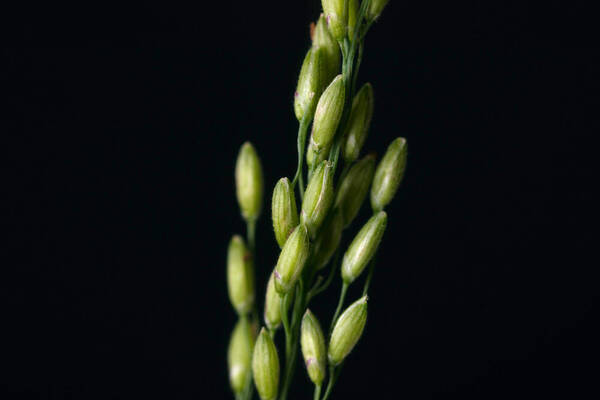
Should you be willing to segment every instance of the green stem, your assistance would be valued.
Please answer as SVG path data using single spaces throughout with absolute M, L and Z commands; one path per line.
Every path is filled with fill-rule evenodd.
M 247 239 L 249 250 L 251 254 L 252 259 L 254 260 L 256 256 L 255 248 L 256 238 L 256 219 L 251 219 L 246 221 L 247 233 Z M 243 391 L 239 395 L 240 400 L 250 400 L 253 394 L 252 385 L 252 372 L 249 373 Z M 259 320 L 258 315 L 257 305 L 255 303 L 251 312 L 253 320 L 258 323 Z M 246 316 L 241 317 L 246 319 Z
M 342 308 L 347 292 L 347 290 L 349 286 L 346 282 L 343 282 L 342 285 L 340 296 L 336 310 L 332 319 L 332 320 L 329 332 L 329 336 L 331 336 L 331 334 L 336 323 Z
M 329 378 L 327 387 L 324 395 L 322 400 L 327 400 L 327 399 L 331 393 L 331 392 L 339 374 L 334 366 L 330 366 L 329 369 Z
M 314 297 L 322 292 L 328 288 L 332 281 L 335 274 L 337 264 L 338 264 L 341 252 L 341 248 L 339 246 L 335 251 L 334 257 L 330 269 L 329 274 L 326 280 L 320 287 L 318 286 L 312 289 L 309 293 L 307 297 L 307 303 Z
M 317 384 L 319 385 L 315 385 L 314 397 L 312 398 L 315 400 L 319 400 L 321 391 L 321 384 Z
M 356 82 L 358 74 L 359 69 L 362 61 L 364 49 L 364 44 L 363 40 L 360 40 L 358 50 L 358 56 L 357 60 L 356 65 L 352 79 L 352 84 L 351 89 L 353 94 L 356 90 Z
M 370 262 L 368 275 L 367 276 L 364 286 L 362 295 L 365 296 L 368 292 L 368 291 L 371 281 L 375 267 L 376 261 L 376 257 L 374 256 Z
M 247 221 L 247 239 L 250 252 L 251 252 L 253 257 L 255 256 L 255 241 L 256 225 L 256 221 L 257 220 L 253 219 Z
M 303 281 L 300 279 L 296 288 L 297 293 L 292 316 L 292 325 L 289 336 L 291 340 L 289 344 L 290 345 L 289 352 L 286 351 L 286 363 L 284 371 L 284 379 L 280 396 L 280 400 L 285 400 L 294 374 L 298 349 L 300 324 L 301 322 L 301 315 L 305 307 L 305 295 Z
M 301 199 L 303 199 L 304 193 L 304 185 L 302 171 L 303 170 L 304 152 L 306 142 L 306 138 L 309 122 L 310 121 L 309 117 L 306 112 L 299 124 L 298 134 L 297 139 L 297 146 L 298 158 L 297 169 L 294 177 L 292 183 L 292 187 L 293 189 L 298 181 L 299 183 L 299 190 Z
M 287 312 L 288 307 L 289 303 L 289 297 L 292 295 L 288 292 L 283 298 L 280 304 L 281 306 L 281 312 L 282 322 L 284 329 L 285 336 L 286 352 L 286 360 L 289 356 L 288 355 L 290 350 L 291 332 Z

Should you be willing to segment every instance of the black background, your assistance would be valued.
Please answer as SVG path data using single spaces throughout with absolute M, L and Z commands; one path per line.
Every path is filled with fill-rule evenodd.
M 224 251 L 232 233 L 244 233 L 234 194 L 233 167 L 240 144 L 251 139 L 260 154 L 265 171 L 266 205 L 277 178 L 294 173 L 296 124 L 291 105 L 299 67 L 309 43 L 308 23 L 317 17 L 321 5 L 313 1 L 139 6 L 49 5 L 27 11 L 10 37 L 18 40 L 2 52 L 9 72 L 3 79 L 10 117 L 4 120 L 10 142 L 5 147 L 7 164 L 5 223 L 10 239 L 5 246 L 2 325 L 1 386 L 6 399 L 230 398 L 224 354 L 235 317 L 226 295 Z M 346 364 L 333 398 L 540 398 L 555 394 L 569 399 L 598 397 L 598 329 L 593 318 L 598 294 L 592 220 L 595 149 L 588 141 L 598 130 L 598 49 L 592 41 L 594 13 L 572 2 L 467 4 L 393 1 L 368 36 L 360 81 L 372 81 L 376 97 L 375 116 L 366 148 L 382 154 L 393 137 L 405 136 L 410 146 L 406 180 L 388 210 L 389 222 L 372 288 L 366 333 Z M 262 283 L 276 261 L 277 247 L 271 232 L 267 205 L 258 228 L 258 277 Z M 327 325 L 340 286 L 337 278 L 334 287 L 313 308 L 318 317 Z M 299 367 L 292 398 L 309 398 L 311 390 L 304 371 Z

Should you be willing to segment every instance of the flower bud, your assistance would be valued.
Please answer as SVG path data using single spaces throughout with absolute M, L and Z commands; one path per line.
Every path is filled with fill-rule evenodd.
M 367 21 L 373 21 L 378 18 L 389 1 L 390 0 L 371 0 L 371 1 L 368 8 L 366 12 L 366 16 Z
M 323 56 L 321 48 L 310 48 L 304 59 L 301 69 L 294 98 L 294 109 L 296 117 L 298 121 L 302 120 L 306 113 L 311 120 L 313 114 L 323 86 L 323 67 L 322 62 Z
M 371 204 L 374 211 L 382 210 L 393 198 L 403 178 L 406 166 L 407 156 L 407 144 L 404 138 L 399 137 L 390 144 L 384 156 L 379 163 L 376 169 L 371 190 Z
M 274 273 L 271 273 L 267 286 L 265 299 L 264 312 L 264 317 L 265 323 L 270 330 L 273 330 L 278 328 L 281 322 L 281 307 L 282 297 L 278 294 L 276 290 L 275 285 Z
M 250 324 L 247 318 L 240 318 L 233 331 L 230 339 L 228 351 L 228 363 L 230 384 L 234 393 L 238 394 L 242 392 L 244 388 L 250 372 L 252 354 L 254 343 L 254 335 Z
M 344 107 L 344 97 L 345 89 L 342 75 L 337 75 L 331 83 L 325 90 L 319 99 L 315 113 L 310 140 L 317 154 L 319 154 L 330 146 L 333 141 Z
M 254 148 L 250 142 L 246 142 L 242 146 L 238 155 L 235 171 L 236 191 L 238 202 L 244 219 L 249 220 L 253 220 L 257 219 L 261 211 L 263 191 L 263 179 L 261 163 L 259 158 Z
M 338 247 L 341 239 L 344 226 L 344 220 L 342 212 L 337 206 L 326 219 L 321 230 L 317 236 L 313 247 L 312 258 L 315 270 L 319 270 L 325 267 Z
M 356 216 L 367 194 L 372 181 L 375 167 L 375 156 L 371 154 L 365 157 L 354 165 L 352 167 L 341 183 L 336 198 L 335 205 L 342 210 L 344 219 L 344 226 L 348 226 Z
M 343 257 L 342 266 L 342 277 L 345 283 L 350 284 L 359 276 L 376 252 L 381 240 L 387 224 L 387 216 L 385 212 L 381 211 L 369 219 L 369 220 L 361 229 L 353 240 Z
M 254 349 L 252 361 L 252 367 L 254 382 L 259 395 L 262 400 L 273 400 L 277 397 L 280 371 L 279 361 L 277 351 L 274 342 L 263 326 L 258 336 Z
M 322 49 L 323 79 L 323 86 L 326 87 L 339 72 L 341 64 L 341 55 L 339 46 L 332 36 L 327 27 L 326 17 L 322 14 L 321 14 L 314 30 L 314 34 L 312 44 L 313 48 L 317 48 Z
M 346 37 L 348 15 L 346 7 L 345 0 L 322 0 L 322 5 L 325 16 L 326 17 L 329 29 L 333 37 L 338 41 L 342 40 Z
M 337 321 L 331 335 L 328 350 L 328 358 L 330 363 L 335 366 L 339 364 L 349 354 L 360 338 L 365 326 L 367 315 L 367 296 L 363 296 L 348 307 L 342 314 Z
M 348 5 L 348 35 L 351 41 L 353 40 L 355 32 L 356 24 L 359 11 L 359 7 L 358 0 L 349 0 Z
M 228 248 L 227 263 L 227 278 L 229 298 L 236 311 L 241 315 L 248 313 L 252 308 L 254 301 L 254 282 L 252 256 L 246 247 L 243 240 L 239 235 L 235 235 L 231 240 Z
M 332 165 L 327 161 L 323 161 L 317 168 L 310 179 L 307 187 L 302 205 L 301 217 L 301 223 L 306 225 L 311 238 L 314 238 L 329 210 L 334 198 Z
M 309 246 L 309 241 L 307 229 L 304 225 L 298 225 L 288 238 L 282 249 L 274 272 L 275 280 L 275 289 L 281 296 L 292 290 L 304 267 L 310 251 Z
M 273 192 L 272 203 L 272 219 L 275 236 L 280 248 L 285 244 L 287 238 L 294 228 L 298 225 L 299 221 L 294 193 L 288 178 L 281 178 L 276 185 Z
M 374 101 L 373 89 L 370 83 L 366 83 L 359 91 L 354 98 L 350 114 L 346 128 L 344 143 L 342 149 L 343 158 L 348 163 L 356 160 L 358 157 L 365 141 L 367 137 L 373 113 Z
M 326 359 L 326 350 L 323 332 L 318 321 L 311 311 L 307 309 L 302 320 L 301 329 L 301 348 L 308 374 L 312 382 L 316 385 L 320 385 L 323 381 L 325 377 Z

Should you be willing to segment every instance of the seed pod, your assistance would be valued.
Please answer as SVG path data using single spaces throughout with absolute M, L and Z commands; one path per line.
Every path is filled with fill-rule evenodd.
M 321 48 L 310 48 L 304 59 L 301 69 L 294 98 L 294 109 L 297 120 L 301 121 L 306 113 L 309 121 L 312 117 L 323 86 L 323 67 L 322 62 L 323 56 Z
M 284 245 L 287 238 L 293 229 L 298 225 L 299 221 L 294 193 L 288 178 L 281 178 L 276 185 L 273 192 L 272 203 L 272 219 L 275 236 L 280 248 Z
M 368 8 L 366 12 L 366 19 L 371 22 L 377 19 L 378 18 L 389 1 L 390 0 L 371 0 L 371 1 Z
M 247 220 L 256 220 L 260 214 L 261 210 L 263 191 L 263 179 L 261 163 L 259 158 L 254 148 L 250 142 L 246 142 L 242 146 L 238 155 L 235 171 L 236 191 L 238 201 L 242 215 Z
M 345 283 L 350 284 L 359 276 L 376 252 L 381 240 L 387 224 L 387 216 L 385 212 L 381 211 L 369 219 L 369 220 L 361 229 L 353 240 L 343 257 L 342 268 L 342 277 Z
M 259 395 L 262 400 L 272 400 L 276 398 L 278 390 L 280 366 L 277 351 L 273 340 L 263 327 L 260 332 L 255 345 L 252 360 L 252 367 L 254 382 Z
M 343 111 L 344 105 L 345 88 L 342 75 L 337 75 L 320 97 L 315 112 L 310 141 L 313 146 L 316 153 L 319 154 L 330 146 L 333 141 Z
M 302 320 L 301 329 L 301 348 L 308 374 L 312 382 L 316 385 L 320 385 L 323 381 L 325 377 L 326 359 L 326 350 L 323 332 L 318 321 L 311 311 L 307 309 Z
M 334 192 L 333 189 L 333 176 L 332 165 L 327 161 L 323 161 L 317 168 L 313 174 L 308 184 L 302 206 L 301 217 L 301 223 L 306 225 L 311 238 L 315 237 L 317 232 L 326 216 L 332 204 Z
M 356 216 L 367 194 L 372 181 L 375 168 L 375 156 L 372 154 L 366 156 L 352 167 L 341 183 L 336 198 L 335 205 L 343 211 L 344 222 L 344 226 L 348 226 Z
M 350 40 L 353 40 L 355 32 L 357 17 L 358 17 L 359 9 L 358 0 L 349 0 L 348 5 L 348 35 Z
M 231 240 L 228 248 L 227 265 L 227 278 L 229 298 L 233 306 L 239 315 L 244 315 L 250 311 L 254 303 L 254 279 L 252 258 L 250 253 L 247 249 L 242 238 L 236 234 Z
M 278 294 L 276 290 L 275 285 L 274 273 L 271 273 L 267 286 L 265 300 L 264 313 L 264 317 L 265 323 L 270 330 L 273 330 L 278 328 L 281 322 L 281 307 L 282 297 Z
M 350 114 L 346 128 L 344 143 L 342 149 L 343 158 L 348 163 L 355 161 L 358 157 L 365 141 L 367 137 L 372 118 L 374 105 L 374 100 L 373 89 L 370 83 L 366 83 L 359 91 L 354 98 Z
M 329 29 L 332 35 L 337 41 L 341 41 L 346 37 L 348 13 L 346 7 L 345 0 L 322 0 L 322 5 Z
M 342 212 L 337 206 L 330 214 L 325 221 L 321 230 L 317 236 L 313 247 L 312 258 L 315 270 L 320 270 L 326 266 L 339 245 L 341 239 L 344 226 L 344 220 Z
M 288 238 L 282 249 L 274 272 L 275 280 L 275 287 L 277 292 L 282 296 L 292 290 L 304 267 L 309 254 L 309 241 L 307 229 L 304 225 L 298 225 Z
M 360 338 L 365 326 L 367 315 L 367 296 L 363 296 L 348 307 L 342 314 L 337 321 L 331 335 L 328 350 L 328 358 L 330 363 L 335 366 L 339 364 L 349 354 Z
M 393 198 L 403 178 L 406 166 L 407 156 L 407 146 L 406 139 L 399 137 L 390 144 L 384 156 L 379 163 L 376 169 L 371 190 L 371 204 L 374 211 L 382 210 Z
M 250 324 L 245 317 L 239 319 L 232 333 L 228 350 L 228 363 L 230 384 L 234 393 L 238 394 L 243 391 L 251 369 L 251 361 L 254 342 L 254 335 Z
M 322 14 L 321 14 L 315 28 L 312 44 L 313 48 L 317 48 L 322 49 L 323 79 L 323 87 L 326 87 L 339 72 L 341 63 L 341 55 L 339 46 L 332 36 L 327 27 L 326 17 Z

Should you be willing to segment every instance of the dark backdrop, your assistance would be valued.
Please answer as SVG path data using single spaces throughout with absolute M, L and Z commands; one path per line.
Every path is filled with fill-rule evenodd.
M 43 399 L 230 398 L 224 354 L 235 317 L 225 292 L 225 251 L 230 235 L 244 232 L 234 195 L 233 167 L 240 144 L 247 139 L 254 143 L 264 164 L 267 205 L 276 179 L 294 173 L 296 124 L 291 104 L 299 67 L 309 42 L 308 23 L 319 15 L 318 0 L 312 1 L 140 6 L 49 5 L 21 13 L 14 46 L 2 50 L 9 73 L 3 79 L 9 106 L 6 153 L 6 227 L 11 239 L 5 245 L 2 328 L 2 398 Z M 598 267 L 592 251 L 591 192 L 598 179 L 591 169 L 597 152 L 587 141 L 598 129 L 598 50 L 592 42 L 593 13 L 570 2 L 467 5 L 393 2 L 368 36 L 360 82 L 372 81 L 376 96 L 375 116 L 366 148 L 381 153 L 397 135 L 409 139 L 409 160 L 405 181 L 389 209 L 389 222 L 374 280 L 365 335 L 347 363 L 333 398 L 540 398 L 555 394 L 565 398 L 597 397 L 598 329 L 592 316 L 599 287 L 591 272 Z M 262 283 L 278 256 L 266 205 L 258 229 L 258 273 Z M 329 320 L 340 283 L 338 279 L 328 295 L 314 310 L 323 321 Z M 311 392 L 304 370 L 298 369 L 294 398 L 308 398 Z

